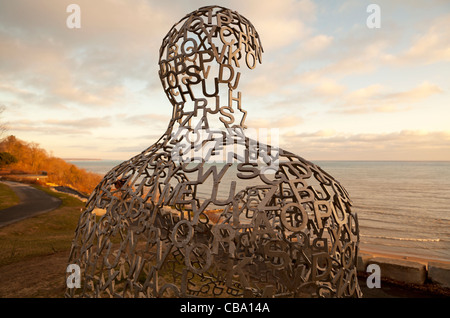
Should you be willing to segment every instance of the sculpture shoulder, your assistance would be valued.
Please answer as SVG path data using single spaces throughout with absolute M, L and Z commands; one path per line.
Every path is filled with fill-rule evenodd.
M 94 205 L 98 205 L 99 199 L 116 196 L 120 193 L 131 192 L 136 190 L 136 184 L 143 179 L 150 177 L 155 173 L 164 174 L 164 169 L 159 169 L 157 168 L 163 166 L 169 169 L 174 165 L 171 161 L 170 152 L 165 149 L 163 144 L 155 143 L 139 154 L 129 159 L 122 162 L 107 172 L 91 194 L 87 202 L 87 206 L 94 204 Z
M 348 193 L 342 184 L 336 178 L 316 164 L 288 151 L 279 148 L 278 159 L 276 164 L 272 164 L 265 174 L 264 168 L 262 169 L 253 164 L 242 163 L 238 165 L 238 177 L 244 179 L 256 178 L 258 176 L 261 181 L 260 184 L 254 184 L 254 187 L 261 188 L 275 186 L 279 187 L 284 186 L 293 190 L 297 189 L 308 193 L 317 200 L 331 200 L 338 198 L 344 202 L 352 203 Z

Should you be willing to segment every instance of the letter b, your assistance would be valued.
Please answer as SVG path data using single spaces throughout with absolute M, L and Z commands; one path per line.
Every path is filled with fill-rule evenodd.
M 68 288 L 79 288 L 81 287 L 80 280 L 80 269 L 79 265 L 75 264 L 69 264 L 67 267 L 66 272 L 71 274 L 67 277 L 66 284 Z

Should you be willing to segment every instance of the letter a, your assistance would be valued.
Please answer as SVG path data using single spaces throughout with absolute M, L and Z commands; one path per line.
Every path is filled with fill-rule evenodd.
M 366 10 L 368 13 L 373 12 L 372 14 L 367 17 L 366 23 L 367 27 L 371 29 L 376 28 L 380 28 L 381 26 L 381 9 L 379 5 L 377 4 L 372 4 L 368 5 Z
M 67 27 L 71 29 L 76 28 L 81 28 L 81 13 L 80 6 L 77 4 L 71 4 L 67 6 L 66 11 L 67 13 L 74 12 L 68 16 L 66 20 L 66 23 Z
M 368 287 L 368 288 L 372 289 L 373 288 L 381 288 L 380 277 L 380 269 L 379 265 L 375 264 L 371 264 L 367 266 L 367 270 L 365 271 L 372 273 L 372 274 L 367 277 L 366 283 Z
M 66 271 L 67 273 L 71 273 L 68 277 L 66 281 L 67 287 L 70 288 L 79 288 L 81 287 L 80 282 L 80 269 L 79 265 L 75 264 L 69 264 L 67 267 Z

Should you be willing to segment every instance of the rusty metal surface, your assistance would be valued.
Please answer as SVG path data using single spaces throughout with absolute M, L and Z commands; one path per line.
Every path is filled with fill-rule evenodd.
M 347 192 L 333 177 L 314 164 L 281 148 L 263 143 L 248 137 L 246 132 L 242 93 L 237 90 L 242 76 L 241 68 L 253 69 L 262 59 L 262 46 L 257 32 L 251 23 L 238 13 L 222 7 L 212 6 L 198 9 L 177 22 L 164 38 L 159 54 L 160 76 L 163 88 L 173 108 L 172 117 L 167 130 L 157 142 L 138 155 L 112 169 L 92 193 L 80 218 L 72 245 L 69 264 L 78 264 L 81 269 L 81 288 L 66 288 L 65 297 L 362 297 L 357 279 L 356 265 L 359 237 L 358 221 Z M 105 214 L 97 217 L 99 209 Z

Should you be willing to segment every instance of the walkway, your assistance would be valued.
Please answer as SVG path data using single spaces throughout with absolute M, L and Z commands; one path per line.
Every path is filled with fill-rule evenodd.
M 0 211 L 0 227 L 13 223 L 26 218 L 53 210 L 61 205 L 61 200 L 50 195 L 29 185 L 21 183 L 9 181 L 0 181 L 8 186 L 16 193 L 20 200 L 20 204 L 1 210 Z

